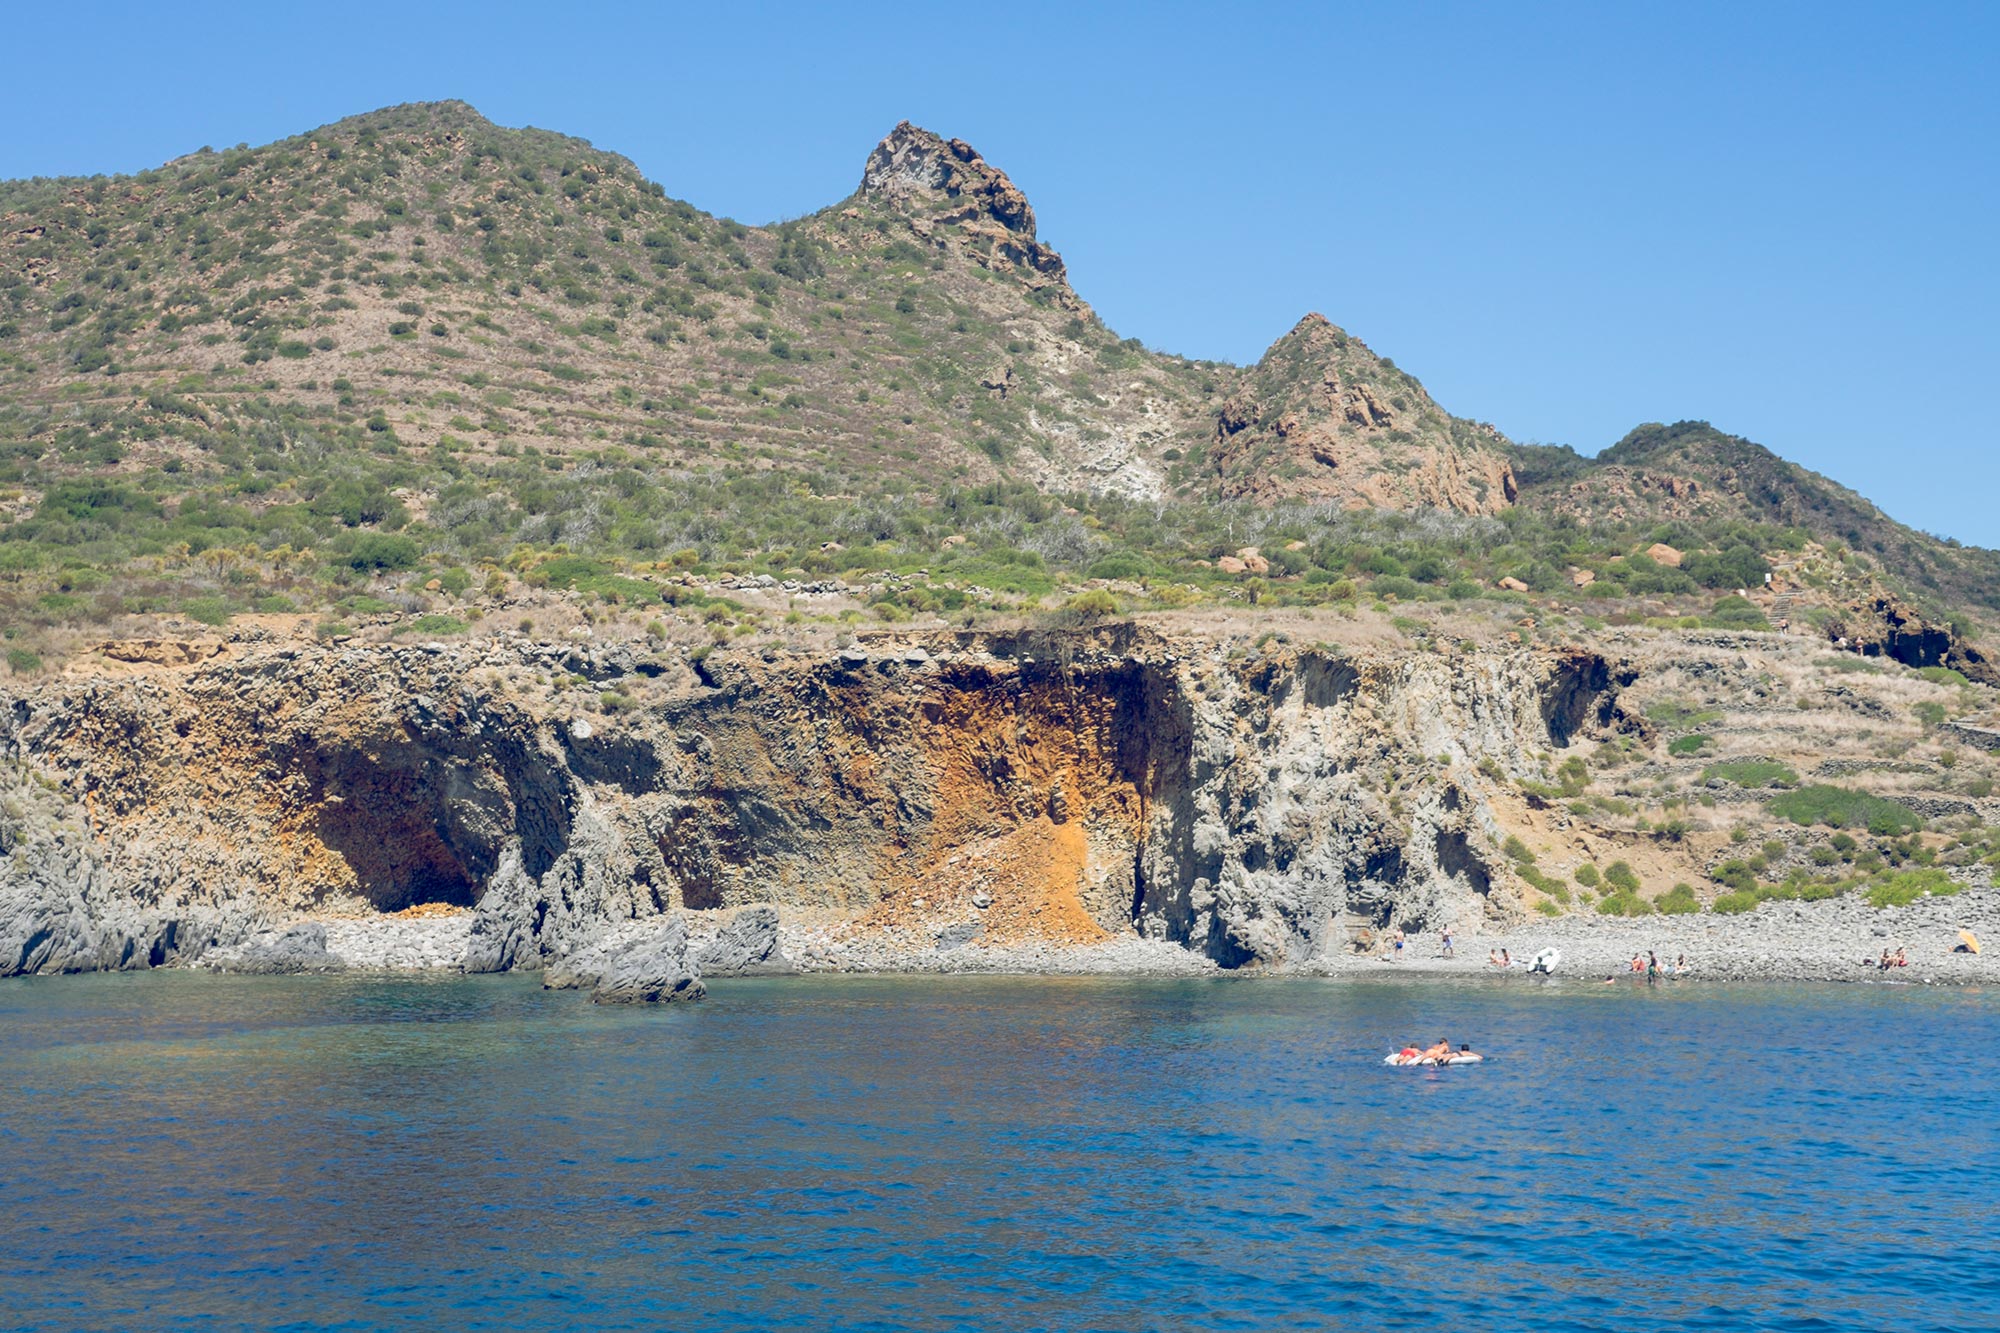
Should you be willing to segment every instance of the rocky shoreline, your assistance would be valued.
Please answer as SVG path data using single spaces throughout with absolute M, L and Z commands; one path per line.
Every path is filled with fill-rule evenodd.
M 1675 981 L 1791 981 L 1979 985 L 1996 979 L 1986 956 L 1954 950 L 1964 929 L 1987 941 L 2000 940 L 2000 888 L 1985 882 L 1955 895 L 1877 909 L 1853 895 L 1815 902 L 1773 901 L 1742 915 L 1703 913 L 1630 919 L 1575 915 L 1508 926 L 1479 925 L 1455 935 L 1454 956 L 1443 956 L 1437 933 L 1409 937 L 1403 952 L 1345 950 L 1287 968 L 1227 969 L 1176 944 L 1132 938 L 1083 945 L 989 944 L 975 937 L 914 946 L 871 934 L 844 940 L 821 918 L 784 915 L 767 905 L 622 923 L 542 972 L 546 987 L 590 990 L 601 1001 L 699 998 L 706 978 L 753 975 L 1291 976 L 1448 978 L 1528 976 L 1527 960 L 1547 947 L 1561 951 L 1556 977 L 1631 981 L 1630 959 L 1653 951 L 1664 966 L 1688 960 Z M 308 920 L 212 951 L 190 966 L 218 972 L 295 973 L 332 971 L 465 972 L 473 922 L 470 912 L 441 917 Z M 1885 971 L 1874 965 L 1883 951 L 1902 949 L 1910 964 Z M 1504 948 L 1515 961 L 1510 971 L 1491 966 L 1488 956 Z
M 408 646 L 232 645 L 196 662 L 83 666 L 0 709 L 0 976 L 170 966 L 280 973 L 338 970 L 529 971 L 607 1001 L 698 998 L 705 978 L 772 972 L 1244 975 L 1481 974 L 1490 951 L 1562 950 L 1566 976 L 1620 974 L 1635 951 L 1690 959 L 1695 977 L 1857 980 L 1884 947 L 1908 951 L 1897 979 L 1984 980 L 1982 960 L 1950 952 L 1961 928 L 2000 941 L 1992 878 L 2000 857 L 1977 758 L 1885 721 L 1943 688 L 1920 678 L 1861 675 L 1821 692 L 1809 645 L 1706 634 L 1676 641 L 1672 662 L 1562 648 L 1381 653 L 1269 638 L 1254 645 L 1119 625 L 1096 631 L 887 635 L 829 653 L 719 648 L 695 658 L 604 644 L 554 682 L 527 641 Z M 1930 829 L 1854 836 L 1770 815 L 1758 771 L 1799 777 L 1767 752 L 1865 774 Z M 1964 891 L 1878 911 L 1851 886 L 1913 863 Z M 1720 884 L 1755 874 L 1764 891 L 1850 885 L 1844 897 L 1719 913 Z M 1711 764 L 1656 719 L 1724 719 L 1743 756 Z M 1600 916 L 1596 906 L 1651 907 L 1677 879 L 1691 915 Z M 1411 941 L 1395 962 L 1372 953 L 1399 928 Z M 1857 702 L 1884 732 L 1870 739 L 1848 719 Z M 610 703 L 576 688 L 578 678 L 623 689 Z M 1458 958 L 1436 957 L 1445 924 L 1457 925 Z M 1807 756 L 1777 748 L 1807 729 Z
M 1452 976 L 1487 973 L 1509 975 L 1488 963 L 1489 951 L 1508 949 L 1517 965 L 1511 973 L 1525 974 L 1528 958 L 1550 946 L 1562 953 L 1558 976 L 1627 980 L 1631 958 L 1651 950 L 1664 966 L 1686 957 L 1689 979 L 1716 981 L 1922 982 L 1928 984 L 1978 985 L 2000 978 L 2000 970 L 1989 956 L 1955 951 L 1961 930 L 1969 930 L 1987 947 L 2000 940 L 2000 889 L 1986 881 L 1952 896 L 1923 898 L 1904 906 L 1873 908 L 1855 893 L 1814 902 L 1772 901 L 1739 916 L 1710 912 L 1629 919 L 1575 915 L 1501 928 L 1485 927 L 1455 937 L 1455 958 L 1441 958 L 1435 933 L 1407 944 L 1403 963 L 1384 963 L 1372 956 L 1343 960 L 1330 970 L 1343 975 L 1370 973 Z M 1882 971 L 1874 964 L 1884 950 L 1904 949 L 1909 966 Z

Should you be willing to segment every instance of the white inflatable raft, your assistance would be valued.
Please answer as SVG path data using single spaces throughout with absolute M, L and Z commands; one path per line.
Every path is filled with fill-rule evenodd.
M 1384 1057 L 1383 1064 L 1398 1067 L 1437 1067 L 1433 1062 L 1419 1059 L 1405 1061 L 1400 1058 L 1398 1053 L 1392 1053 Z M 1453 1054 L 1445 1063 L 1451 1065 L 1468 1065 L 1482 1062 L 1484 1057 L 1478 1053 Z

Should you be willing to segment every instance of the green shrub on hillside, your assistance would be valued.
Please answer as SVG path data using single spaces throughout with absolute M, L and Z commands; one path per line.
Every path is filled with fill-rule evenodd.
M 1558 879 L 1544 874 L 1530 862 L 1517 862 L 1515 868 L 1517 875 L 1526 883 L 1559 904 L 1567 905 L 1571 900 L 1571 894 L 1567 886 Z
M 1879 908 L 1906 905 L 1924 896 L 1950 896 L 1959 893 L 1964 886 L 1940 869 L 1918 869 L 1887 874 L 1875 880 L 1866 891 L 1866 897 L 1871 906 Z
M 1144 578 L 1151 572 L 1147 562 L 1135 554 L 1127 552 L 1121 552 L 1099 558 L 1091 563 L 1084 572 L 1086 576 L 1093 579 L 1135 581 Z
M 1692 886 L 1684 882 L 1675 884 L 1672 889 L 1658 898 L 1654 905 L 1659 913 L 1669 915 L 1690 914 L 1699 912 L 1700 904 Z
M 1769 630 L 1770 626 L 1760 609 L 1756 605 L 1741 597 L 1731 596 L 1718 601 L 1705 619 L 1707 624 L 1715 628 L 1746 630 Z
M 1654 911 L 1654 905 L 1633 892 L 1621 891 L 1606 894 L 1595 905 L 1596 912 L 1601 915 L 1632 917 L 1651 915 Z
M 1735 892 L 1754 892 L 1757 887 L 1756 871 L 1747 862 L 1733 858 L 1718 865 L 1711 873 L 1711 878 Z
M 1773 815 L 1801 825 L 1821 824 L 1836 828 L 1861 827 L 1878 837 L 1899 835 L 1921 828 L 1923 821 L 1914 811 L 1899 803 L 1856 790 L 1825 784 L 1815 784 L 1784 793 L 1772 800 L 1769 807 Z
M 410 538 L 391 534 L 367 533 L 356 538 L 349 547 L 345 562 L 353 569 L 362 571 L 373 570 L 392 571 L 413 568 L 423 553 L 420 546 Z
M 201 623 L 218 627 L 226 624 L 234 611 L 226 599 L 218 597 L 195 597 L 182 602 L 181 609 L 183 614 Z
M 1797 773 L 1787 765 L 1773 761 L 1757 759 L 1747 759 L 1713 763 L 1704 768 L 1701 777 L 1703 782 L 1718 779 L 1749 789 L 1785 787 L 1795 786 L 1799 780 Z
M 1120 609 L 1117 600 L 1107 591 L 1100 589 L 1091 589 L 1076 595 L 1065 602 L 1063 609 L 1068 615 L 1081 622 L 1090 622 L 1117 615 Z
M 1699 551 L 1689 554 L 1683 561 L 1681 571 L 1691 579 L 1709 589 L 1750 588 L 1761 587 L 1771 566 L 1757 550 L 1746 544 L 1737 544 L 1724 551 L 1712 552 Z M 1724 601 L 1741 601 L 1741 599 L 1729 598 Z

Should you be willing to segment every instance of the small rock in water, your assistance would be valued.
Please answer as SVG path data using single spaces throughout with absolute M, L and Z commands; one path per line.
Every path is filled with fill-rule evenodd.
M 684 923 L 677 917 L 668 926 L 626 946 L 606 962 L 592 997 L 596 1003 L 666 1003 L 699 1000 L 705 995 L 705 986 L 687 957 L 687 937 Z

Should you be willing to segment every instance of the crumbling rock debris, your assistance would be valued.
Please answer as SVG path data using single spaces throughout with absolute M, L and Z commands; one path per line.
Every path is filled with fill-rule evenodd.
M 168 666 L 189 666 L 216 656 L 224 647 L 218 640 L 172 640 L 144 639 L 140 640 L 114 640 L 97 645 L 95 651 L 110 659 L 124 662 Z

